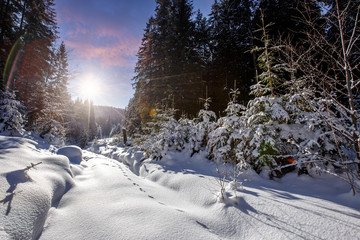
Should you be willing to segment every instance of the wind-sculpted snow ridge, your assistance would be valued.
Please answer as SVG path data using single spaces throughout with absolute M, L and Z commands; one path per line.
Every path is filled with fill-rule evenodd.
M 37 239 L 43 231 L 43 227 L 50 208 L 57 205 L 60 200 L 65 193 L 73 184 L 73 176 L 68 159 L 64 156 L 51 155 L 50 153 L 43 150 L 39 150 L 35 141 L 29 140 L 22 138 L 0 136 L 0 218 L 0 239 Z

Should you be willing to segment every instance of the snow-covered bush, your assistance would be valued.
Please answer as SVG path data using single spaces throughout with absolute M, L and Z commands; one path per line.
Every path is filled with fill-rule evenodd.
M 226 116 L 219 118 L 217 122 L 213 124 L 210 132 L 209 133 L 209 138 L 207 146 L 208 153 L 210 158 L 217 162 L 225 163 L 226 162 L 230 162 L 237 166 L 238 164 L 241 169 L 247 168 L 246 162 L 240 158 L 236 151 L 236 147 L 241 141 L 239 133 L 244 126 L 241 117 L 242 112 L 246 109 L 243 105 L 236 103 L 236 99 L 239 93 L 240 92 L 236 89 L 231 92 L 233 96 L 226 109 Z
M 280 177 L 289 171 L 296 170 L 300 173 L 307 173 L 314 176 L 322 172 L 336 169 L 341 172 L 344 166 L 341 159 L 348 163 L 353 162 L 356 156 L 351 144 L 346 138 L 331 129 L 328 123 L 329 117 L 337 115 L 328 107 L 331 102 L 320 99 L 309 104 L 309 99 L 312 99 L 308 92 L 304 91 L 302 93 L 275 97 L 265 96 L 257 97 L 249 102 L 247 108 L 236 103 L 236 96 L 230 101 L 226 110 L 226 116 L 220 118 L 216 121 L 215 113 L 205 108 L 199 112 L 198 118 L 191 120 L 183 118 L 177 121 L 174 117 L 174 109 L 165 111 L 157 110 L 153 122 L 149 123 L 148 128 L 143 129 L 149 133 L 143 135 L 142 146 L 148 157 L 158 160 L 163 158 L 171 150 L 181 151 L 186 150 L 193 154 L 202 150 L 207 150 L 209 159 L 214 160 L 217 164 L 228 163 L 232 164 L 234 168 L 230 175 L 235 179 L 242 170 L 250 167 L 259 173 L 269 174 L 270 177 Z M 237 94 L 235 89 L 233 95 Z M 347 126 L 345 121 L 343 125 Z
M 189 132 L 188 135 L 190 146 L 191 150 L 192 148 L 192 153 L 194 153 L 198 152 L 202 149 L 206 148 L 209 138 L 209 133 L 213 127 L 213 125 L 215 122 L 216 118 L 216 114 L 212 111 L 204 109 L 202 109 L 199 113 L 197 119 L 194 119 L 192 127 L 192 131 Z
M 240 93 L 237 89 L 231 90 L 232 99 L 229 103 L 225 111 L 227 116 L 219 118 L 217 122 L 211 125 L 211 128 L 209 132 L 209 137 L 207 145 L 208 157 L 214 161 L 216 166 L 216 170 L 218 174 L 218 181 L 220 188 L 219 201 L 226 201 L 230 199 L 237 199 L 236 193 L 237 189 L 243 184 L 237 180 L 239 175 L 243 170 L 248 169 L 248 164 L 243 159 L 239 159 L 238 155 L 236 151 L 236 147 L 241 141 L 238 134 L 243 125 L 241 117 L 241 113 L 246 109 L 243 105 L 237 103 L 237 97 Z M 226 181 L 229 177 L 233 180 L 231 182 L 235 187 L 230 189 L 226 187 Z
M 67 142 L 80 146 L 82 148 L 83 148 L 88 144 L 89 138 L 88 133 L 88 129 L 86 125 L 85 126 L 80 122 L 73 121 L 72 123 L 71 121 L 71 126 L 68 128 L 66 132 Z
M 185 149 L 189 151 L 192 155 L 207 147 L 208 135 L 211 128 L 216 119 L 216 114 L 212 111 L 208 110 L 210 100 L 209 98 L 205 100 L 204 109 L 200 110 L 197 118 L 190 120 L 186 118 L 182 118 L 178 120 L 174 119 L 175 109 L 169 109 L 165 110 L 157 109 L 152 122 L 148 123 L 148 127 L 144 129 L 145 134 L 141 137 L 143 142 L 142 147 L 150 158 L 157 159 L 161 159 L 166 155 L 169 150 L 183 151 Z
M 209 133 L 213 127 L 214 122 L 215 123 L 216 119 L 216 115 L 213 111 L 209 110 L 211 99 L 212 98 L 208 98 L 204 99 L 199 99 L 204 101 L 204 109 L 201 109 L 198 114 L 198 118 L 196 118 L 192 120 L 187 120 L 189 124 L 189 131 L 187 131 L 187 135 L 189 140 L 191 151 L 192 149 L 192 154 L 193 154 L 200 151 L 201 150 L 206 148 L 208 141 L 209 137 Z
M 38 131 L 41 137 L 48 141 L 50 143 L 58 145 L 62 145 L 64 144 L 65 136 L 65 129 L 63 125 L 58 121 L 54 119 L 42 118 L 39 122 Z
M 148 133 L 144 140 L 142 147 L 145 151 L 148 157 L 152 159 L 160 160 L 166 155 L 169 150 L 175 150 L 180 151 L 184 149 L 186 140 L 186 136 L 183 127 L 174 117 L 175 109 L 162 110 L 158 109 L 155 111 L 157 112 L 153 117 L 153 121 L 148 123 L 148 128 L 144 130 L 148 131 Z
M 0 132 L 1 132 L 7 135 L 14 136 L 21 135 L 25 132 L 23 126 L 24 122 L 23 117 L 20 111 L 20 110 L 24 108 L 20 101 L 16 100 L 15 93 L 13 92 L 7 92 L 9 91 L 4 92 L 0 91 Z
M 281 100 L 277 98 L 259 97 L 249 102 L 247 110 L 244 112 L 243 121 L 243 125 L 238 134 L 238 138 L 242 141 L 236 146 L 236 150 L 240 159 L 247 162 L 258 172 L 260 172 L 262 167 L 266 165 L 273 167 L 276 166 L 275 156 L 266 154 L 271 149 L 277 152 L 276 140 L 279 136 L 277 129 L 279 123 L 286 123 L 289 119 L 288 115 L 281 105 Z
M 258 172 L 264 169 L 264 165 L 270 168 L 271 174 L 275 176 L 281 176 L 284 168 L 290 168 L 294 165 L 300 171 L 305 171 L 312 175 L 325 171 L 334 165 L 339 166 L 339 157 L 336 144 L 331 128 L 325 123 L 328 112 L 326 108 L 326 102 L 322 101 L 313 102 L 313 106 L 316 106 L 316 110 L 309 106 L 303 95 L 295 94 L 294 96 L 286 95 L 277 98 L 267 97 L 259 97 L 249 102 L 248 107 L 242 118 L 244 122 L 244 127 L 240 130 L 239 137 L 242 140 L 236 150 L 241 158 L 246 161 Z M 348 144 L 345 138 L 338 136 L 338 140 L 343 148 L 348 149 Z

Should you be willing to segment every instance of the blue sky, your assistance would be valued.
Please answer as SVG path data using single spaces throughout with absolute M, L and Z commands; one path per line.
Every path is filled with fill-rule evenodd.
M 150 17 L 154 14 L 155 4 L 155 0 L 55 0 L 60 39 L 64 41 L 67 48 L 70 52 L 69 57 L 70 70 L 74 74 L 69 83 L 69 90 L 73 98 L 80 97 L 85 98 L 81 89 L 85 89 L 87 85 L 94 85 L 97 91 L 92 96 L 94 104 L 111 106 L 125 108 L 134 92 L 131 85 L 131 79 L 134 75 L 134 68 L 137 60 L 136 54 L 140 45 L 146 23 Z M 194 10 L 200 9 L 205 16 L 210 12 L 211 6 L 214 0 L 193 0 Z

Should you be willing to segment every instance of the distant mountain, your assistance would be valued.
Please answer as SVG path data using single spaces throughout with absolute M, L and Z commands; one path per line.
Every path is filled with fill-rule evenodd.
M 110 118 L 112 121 L 113 122 L 121 122 L 124 117 L 124 115 L 125 109 L 112 107 L 110 106 L 94 106 L 94 111 L 96 119 L 104 118 L 106 119 Z
M 94 109 L 95 117 L 97 125 L 101 127 L 103 136 L 109 136 L 110 133 L 112 129 L 118 125 L 121 125 L 123 121 L 125 109 L 112 107 L 108 106 L 94 106 Z

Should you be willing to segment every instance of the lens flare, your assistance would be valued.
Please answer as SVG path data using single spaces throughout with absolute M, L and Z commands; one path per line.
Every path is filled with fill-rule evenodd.
M 3 74 L 3 79 L 6 83 L 6 91 L 8 91 L 10 86 L 13 81 L 14 75 L 16 70 L 17 64 L 20 58 L 20 51 L 19 51 L 21 46 L 20 41 L 20 37 L 14 44 L 7 58 Z
M 149 113 L 150 116 L 155 116 L 157 113 L 155 109 L 151 109 Z

